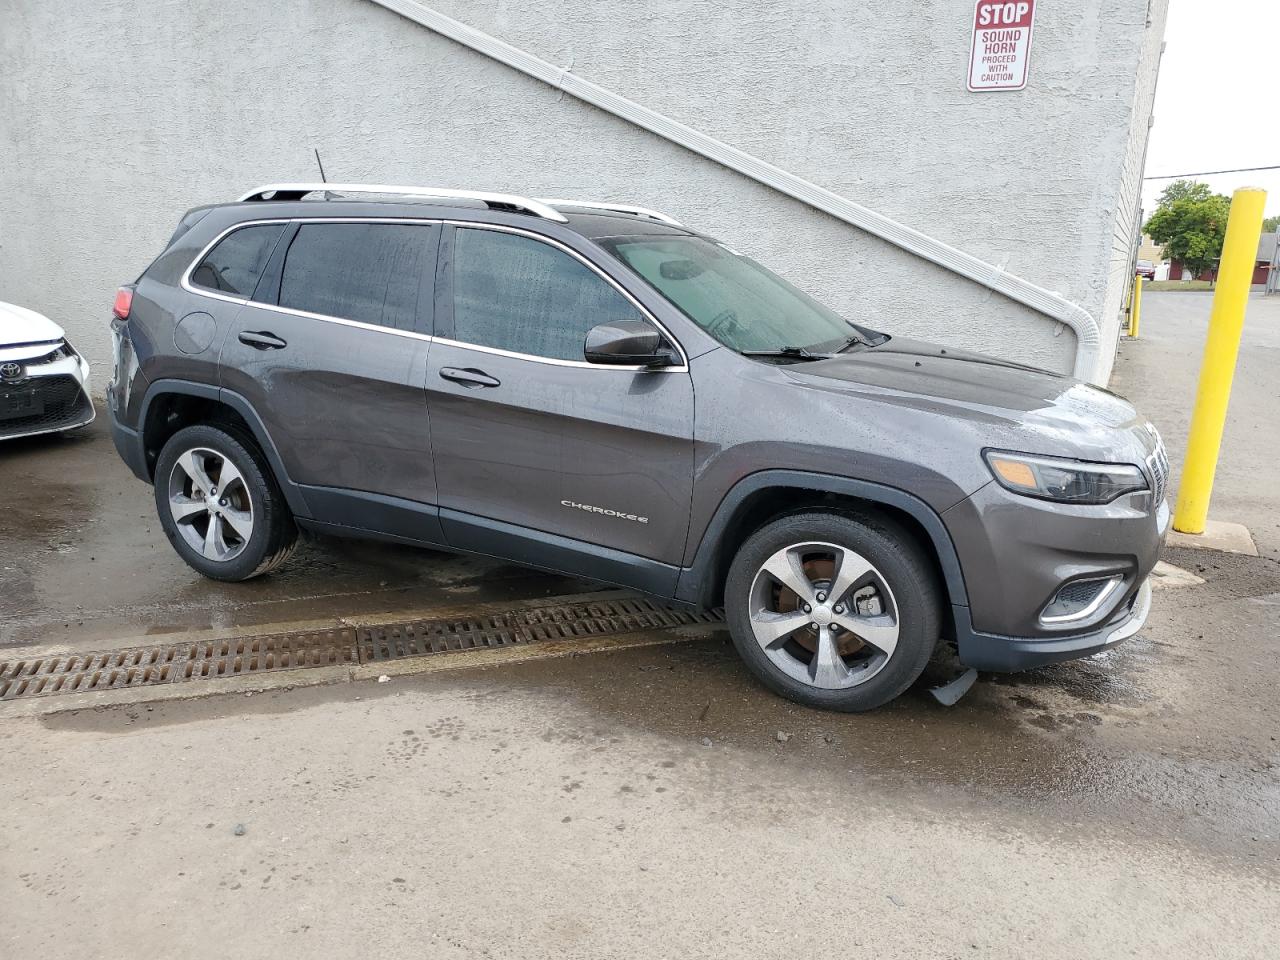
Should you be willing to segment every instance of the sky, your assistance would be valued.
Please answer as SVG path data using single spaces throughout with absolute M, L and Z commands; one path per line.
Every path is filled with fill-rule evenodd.
M 1280 0 L 1170 0 L 1165 52 L 1160 69 L 1146 167 L 1146 176 L 1280 164 Z M 1280 170 L 1195 178 L 1228 195 L 1243 185 L 1267 189 L 1266 215 L 1280 214 Z M 1153 213 L 1157 196 L 1170 180 L 1144 182 L 1144 216 Z

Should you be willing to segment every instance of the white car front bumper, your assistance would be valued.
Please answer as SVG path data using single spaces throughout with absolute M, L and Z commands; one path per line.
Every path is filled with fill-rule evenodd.
M 65 341 L 0 346 L 0 440 L 17 438 L 72 429 L 90 424 L 97 415 L 89 393 L 90 368 L 87 362 Z

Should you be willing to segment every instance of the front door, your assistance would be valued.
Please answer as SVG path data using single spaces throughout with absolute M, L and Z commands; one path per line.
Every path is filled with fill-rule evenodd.
M 622 582 L 637 581 L 626 569 L 634 568 L 649 589 L 659 589 L 680 561 L 687 536 L 693 465 L 693 389 L 686 366 L 649 370 L 588 364 L 582 354 L 586 331 L 599 322 L 650 317 L 622 289 L 568 248 L 520 232 L 476 227 L 445 228 L 437 287 L 437 338 L 428 357 L 427 386 L 442 525 L 451 545 Z
M 347 221 L 294 223 L 280 242 L 251 302 L 245 305 L 224 342 L 221 357 L 223 386 L 246 397 L 262 418 L 292 481 L 300 485 L 316 519 L 350 526 L 387 527 L 390 499 L 434 505 L 436 491 L 430 451 L 429 419 L 420 384 L 430 343 L 432 284 L 440 227 L 432 224 Z M 432 539 L 434 510 L 424 527 L 385 531 Z

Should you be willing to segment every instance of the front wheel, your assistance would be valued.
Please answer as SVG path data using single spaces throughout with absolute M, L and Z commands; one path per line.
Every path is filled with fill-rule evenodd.
M 871 710 L 896 698 L 920 676 L 932 655 L 940 634 L 941 593 L 931 564 L 913 539 L 899 525 L 874 517 L 806 512 L 781 518 L 757 530 L 740 548 L 730 568 L 725 591 L 726 616 L 736 648 L 750 670 L 768 687 L 788 699 L 810 706 L 849 712 Z
M 190 566 L 211 580 L 244 581 L 274 570 L 293 552 L 298 532 L 284 499 L 254 441 L 237 431 L 201 424 L 178 430 L 163 447 L 157 462 L 154 480 L 156 504 L 162 526 L 173 547 Z

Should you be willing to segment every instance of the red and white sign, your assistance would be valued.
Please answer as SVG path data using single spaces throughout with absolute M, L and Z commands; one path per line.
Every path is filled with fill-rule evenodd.
M 968 91 L 979 92 L 1023 89 L 1026 85 L 1035 11 L 1035 0 L 976 0 L 973 37 L 968 79 Z

